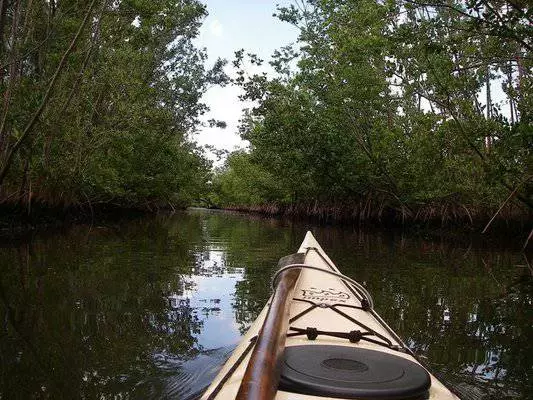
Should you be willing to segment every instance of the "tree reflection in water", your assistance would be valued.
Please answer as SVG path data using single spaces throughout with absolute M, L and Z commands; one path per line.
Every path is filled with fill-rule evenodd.
M 312 228 L 320 242 L 343 272 L 365 284 L 374 295 L 377 310 L 417 353 L 427 358 L 427 363 L 466 397 L 501 398 L 514 395 L 525 397 L 532 386 L 533 288 L 530 270 L 520 253 L 504 249 L 488 249 L 475 245 L 411 238 L 398 234 L 379 232 L 371 233 L 343 228 L 321 227 L 229 213 L 193 211 L 188 213 L 126 221 L 102 227 L 77 226 L 60 233 L 38 234 L 28 240 L 4 244 L 0 251 L 2 270 L 0 278 L 0 316 L 3 320 L 0 339 L 0 397 L 5 398 L 157 398 L 165 397 L 185 399 L 195 397 L 213 378 L 227 356 L 262 308 L 270 294 L 270 280 L 279 258 L 296 250 L 306 230 Z

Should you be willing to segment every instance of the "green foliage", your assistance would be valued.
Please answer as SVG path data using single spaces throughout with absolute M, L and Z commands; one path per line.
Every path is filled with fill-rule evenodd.
M 257 104 L 246 114 L 241 130 L 242 137 L 250 142 L 248 158 L 253 165 L 253 173 L 243 173 L 230 161 L 219 174 L 218 181 L 229 180 L 241 191 L 236 199 L 228 190 L 220 192 L 219 203 L 255 206 L 271 202 L 296 204 L 316 202 L 347 205 L 379 197 L 381 206 L 415 217 L 419 208 L 451 205 L 462 210 L 461 218 L 470 217 L 469 209 L 485 210 L 480 216 L 495 210 L 518 185 L 515 200 L 522 213 L 533 206 L 530 186 L 520 183 L 531 181 L 531 107 L 528 89 L 533 81 L 531 38 L 530 7 L 485 0 L 473 3 L 435 1 L 424 4 L 409 0 L 378 2 L 371 0 L 342 1 L 310 1 L 279 9 L 278 17 L 300 29 L 299 50 L 286 48 L 276 52 L 271 63 L 279 75 L 270 79 L 260 73 L 246 79 L 244 51 L 236 52 L 237 82 L 246 93 L 243 97 Z M 260 171 L 274 175 L 279 188 L 258 199 L 257 183 L 247 181 L 261 175 Z M 507 98 L 501 101 L 490 96 L 498 84 Z M 296 58 L 298 68 L 290 67 Z
M 229 205 L 258 204 L 263 201 L 275 201 L 279 199 L 283 192 L 280 185 L 275 176 L 275 175 L 266 170 L 252 160 L 249 154 L 242 152 L 234 152 L 228 157 L 224 166 L 214 178 L 212 185 L 212 190 L 217 196 L 211 199 L 212 204 L 219 204 L 223 198 L 224 203 Z
M 0 167 L 9 171 L 6 178 L 0 181 L 0 201 L 38 201 L 52 205 L 102 202 L 128 206 L 149 207 L 163 205 L 184 206 L 204 193 L 208 178 L 209 163 L 188 139 L 200 124 L 199 118 L 208 108 L 199 100 L 210 84 L 225 84 L 227 79 L 222 70 L 224 63 L 220 60 L 209 70 L 205 68 L 206 53 L 196 48 L 192 42 L 206 13 L 205 6 L 196 0 L 123 1 L 111 3 L 98 0 L 73 3 L 16 0 L 0 11 L 6 23 L 1 39 L 1 55 L 0 87 L 7 100 L 0 112 L 6 123 L 0 127 Z M 34 115 L 38 122 L 30 129 L 25 128 Z M 49 98 L 43 95 L 48 87 L 52 89 Z M 67 61 L 61 66 L 60 59 L 65 56 Z M 22 137 L 21 147 L 15 142 Z M 66 52 L 69 45 L 73 45 L 72 51 Z M 51 77 L 58 72 L 56 81 Z

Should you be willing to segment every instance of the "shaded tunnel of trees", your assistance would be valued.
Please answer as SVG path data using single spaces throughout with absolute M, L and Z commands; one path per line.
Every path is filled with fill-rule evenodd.
M 277 18 L 298 28 L 298 42 L 278 49 L 266 66 L 250 49 L 237 51 L 229 78 L 224 59 L 206 67 L 207 53 L 193 42 L 209 9 L 197 0 L 81 1 L 1 0 L 0 9 L 0 205 L 16 205 L 29 214 L 35 206 L 91 208 L 100 204 L 148 209 L 184 207 L 193 204 L 335 219 L 458 222 L 474 225 L 486 224 L 496 213 L 499 220 L 528 222 L 533 210 L 532 156 L 533 31 L 531 6 L 525 1 L 386 0 L 299 0 L 277 10 Z M 248 148 L 230 153 L 224 165 L 213 172 L 209 159 L 193 139 L 208 108 L 201 97 L 211 85 L 237 84 L 242 90 L 241 98 L 254 104 L 243 115 L 239 135 L 249 143 Z M 275 73 L 257 72 L 264 66 Z M 221 128 L 223 121 L 210 121 Z

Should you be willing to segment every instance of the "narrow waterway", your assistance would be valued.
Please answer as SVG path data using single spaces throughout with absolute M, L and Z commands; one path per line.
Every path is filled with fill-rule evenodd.
M 375 230 L 371 233 L 347 227 L 324 227 L 232 213 L 193 210 L 169 216 L 149 217 L 101 226 L 76 226 L 60 232 L 38 233 L 29 238 L 0 243 L 0 399 L 24 398 L 77 399 L 195 399 L 210 382 L 269 297 L 269 281 L 280 257 L 295 252 L 309 228 L 342 271 L 364 284 L 373 295 L 377 311 L 432 368 L 443 381 L 452 386 L 467 399 L 529 398 L 533 385 L 533 270 L 523 254 L 500 245 L 496 250 L 464 241 L 456 243 Z

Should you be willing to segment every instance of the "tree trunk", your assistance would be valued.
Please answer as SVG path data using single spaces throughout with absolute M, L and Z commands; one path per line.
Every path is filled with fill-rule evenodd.
M 49 100 L 58 78 L 62 71 L 69 55 L 73 50 L 92 12 L 92 10 L 97 0 L 92 0 L 88 8 L 83 20 L 78 29 L 69 46 L 63 55 L 56 69 L 48 87 L 39 106 L 24 129 L 16 143 L 8 150 L 7 154 L 0 170 L 0 189 L 8 172 L 15 154 L 32 133 L 34 127 L 38 121 Z

